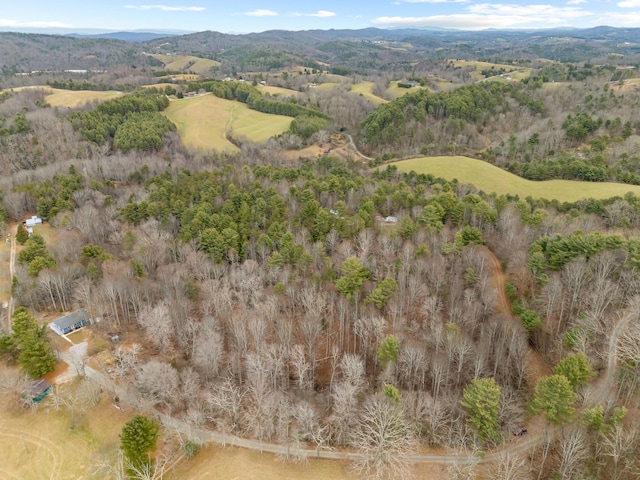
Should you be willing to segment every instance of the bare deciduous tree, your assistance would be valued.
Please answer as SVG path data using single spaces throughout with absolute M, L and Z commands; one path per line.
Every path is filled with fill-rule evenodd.
M 368 400 L 363 407 L 360 416 L 357 429 L 353 433 L 352 443 L 360 455 L 354 460 L 354 468 L 361 474 L 372 479 L 380 479 L 390 477 L 409 478 L 409 473 L 406 462 L 406 456 L 414 451 L 416 446 L 413 430 L 406 418 L 401 404 L 386 397 L 376 396 Z

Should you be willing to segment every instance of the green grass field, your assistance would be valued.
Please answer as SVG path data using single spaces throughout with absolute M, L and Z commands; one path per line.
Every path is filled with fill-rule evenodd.
M 130 417 L 132 413 L 122 413 L 113 408 L 110 399 L 106 399 L 88 412 L 76 428 L 70 429 L 71 421 L 68 413 L 60 411 L 47 411 L 45 399 L 35 413 L 10 407 L 2 402 L 0 410 L 0 478 L 14 480 L 67 479 L 107 479 L 101 475 L 92 475 L 100 453 L 114 453 L 119 445 L 119 434 L 123 425 Z
M 456 179 L 460 182 L 472 184 L 478 188 L 488 193 L 519 195 L 522 199 L 528 196 L 536 198 L 554 199 L 563 202 L 573 202 L 587 198 L 604 199 L 623 195 L 628 192 L 632 192 L 636 195 L 640 195 L 640 186 L 629 185 L 617 183 L 604 183 L 557 180 L 538 182 L 523 179 L 488 163 L 467 157 L 459 156 L 446 157 L 424 157 L 401 161 L 393 163 L 402 171 L 416 171 L 417 173 L 430 174 L 450 180 Z
M 299 94 L 294 90 L 289 89 L 281 87 L 271 86 L 266 86 L 258 86 L 258 89 L 264 94 L 269 94 L 273 96 L 293 97 Z
M 409 93 L 413 93 L 425 87 L 418 87 L 420 86 L 409 88 L 402 88 L 397 86 L 399 82 L 395 81 L 390 83 L 387 92 L 391 94 L 394 98 L 398 98 Z
M 453 62 L 456 67 L 473 67 L 476 69 L 470 74 L 477 80 L 484 80 L 485 78 L 481 73 L 482 70 L 489 69 L 493 66 L 496 71 L 503 67 L 506 72 L 505 75 L 515 80 L 521 80 L 529 77 L 531 73 L 531 69 L 526 67 L 522 67 L 515 65 L 509 65 L 478 61 L 455 60 Z
M 351 92 L 362 95 L 377 104 L 388 103 L 388 101 L 384 99 L 373 94 L 372 90 L 374 85 L 374 82 L 365 82 L 352 85 Z
M 113 91 L 101 91 L 79 90 L 74 91 L 61 89 L 55 89 L 48 86 L 32 86 L 28 87 L 23 87 L 13 88 L 14 92 L 27 89 L 37 89 L 44 90 L 46 94 L 45 100 L 53 107 L 61 107 L 76 108 L 90 101 L 97 101 L 101 102 L 123 95 L 123 92 Z
M 239 102 L 227 100 L 209 94 L 193 98 L 172 101 L 170 105 L 164 112 L 170 120 L 174 122 L 183 141 L 187 145 L 201 149 L 212 149 L 232 151 L 238 151 L 236 147 L 225 138 L 226 133 L 229 129 L 234 137 L 244 137 L 250 141 L 259 142 L 284 132 L 289 128 L 292 118 L 284 116 L 266 114 L 249 109 L 245 104 Z
M 220 62 L 187 55 L 174 55 L 152 54 L 148 54 L 161 62 L 162 62 L 167 70 L 183 70 L 189 63 L 194 62 L 188 69 L 189 71 L 196 72 L 208 73 L 211 68 L 215 66 L 221 66 Z

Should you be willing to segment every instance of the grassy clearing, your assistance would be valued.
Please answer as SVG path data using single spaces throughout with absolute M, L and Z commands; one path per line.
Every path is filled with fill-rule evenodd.
M 410 88 L 402 88 L 398 86 L 399 81 L 390 82 L 387 92 L 393 96 L 393 98 L 398 98 L 405 95 L 409 93 L 413 93 L 425 87 L 418 86 Z
M 55 89 L 48 86 L 31 86 L 27 87 L 19 87 L 12 89 L 17 92 L 22 90 L 31 89 L 37 89 L 44 90 L 46 94 L 45 100 L 53 107 L 62 107 L 75 108 L 83 105 L 88 102 L 95 101 L 101 102 L 123 95 L 123 92 L 113 91 L 101 91 L 79 90 L 74 91 L 61 89 Z
M 183 141 L 187 145 L 201 149 L 212 149 L 233 151 L 238 149 L 225 138 L 226 131 L 231 129 L 233 136 L 242 136 L 251 141 L 260 142 L 272 136 L 282 133 L 288 129 L 292 119 L 291 117 L 265 114 L 250 109 L 243 103 L 221 99 L 210 94 L 194 98 L 172 101 L 169 107 L 164 112 L 170 120 L 174 122 Z
M 211 445 L 204 448 L 193 458 L 177 466 L 174 473 L 169 476 L 169 480 L 175 480 L 187 478 L 191 480 L 206 480 L 214 478 L 220 480 L 233 480 L 237 479 L 250 480 L 345 480 L 357 478 L 355 474 L 349 470 L 348 465 L 337 461 L 311 460 L 305 463 L 294 463 L 281 460 L 277 456 L 233 447 L 224 447 Z
M 422 157 L 393 163 L 402 171 L 409 171 L 413 170 L 419 173 L 430 174 L 450 180 L 456 179 L 461 182 L 475 185 L 477 188 L 489 193 L 520 195 L 521 199 L 530 196 L 536 198 L 554 199 L 563 202 L 573 202 L 587 198 L 604 199 L 623 195 L 628 192 L 632 192 L 636 195 L 640 195 L 640 186 L 636 186 L 617 183 L 603 183 L 556 180 L 537 182 L 526 180 L 485 162 L 467 157 L 459 156 L 452 157 Z
M 356 84 L 352 85 L 351 92 L 362 95 L 363 96 L 377 104 L 388 103 L 388 101 L 382 98 L 375 95 L 372 90 L 374 85 L 374 82 L 363 82 Z
M 497 71 L 502 68 L 506 71 L 505 76 L 508 76 L 512 79 L 517 80 L 521 80 L 530 76 L 531 72 L 530 68 L 518 66 L 478 61 L 455 60 L 453 63 L 455 67 L 473 67 L 475 70 L 470 74 L 477 80 L 483 80 L 486 78 L 481 74 L 481 70 L 493 68 Z
M 85 103 L 95 101 L 101 102 L 115 98 L 124 94 L 122 92 L 114 91 L 76 91 L 52 89 L 52 94 L 46 96 L 46 101 L 52 106 L 75 108 L 85 104 Z
M 98 476 L 91 476 L 95 469 L 98 454 L 116 451 L 119 445 L 119 434 L 124 423 L 129 420 L 131 414 L 123 413 L 114 409 L 109 400 L 105 399 L 87 413 L 80 425 L 73 429 L 69 428 L 71 424 L 69 416 L 64 412 L 46 411 L 46 399 L 35 412 L 19 410 L 6 406 L 4 400 L 0 412 L 0 478 L 7 479 L 34 480 L 45 479 L 66 479 L 105 478 Z
M 298 95 L 297 91 L 281 87 L 271 86 L 258 86 L 258 89 L 264 94 L 269 94 L 273 96 L 293 97 Z
M 188 64 L 193 63 L 188 68 L 189 71 L 196 72 L 208 73 L 212 67 L 220 66 L 221 63 L 213 60 L 200 58 L 198 57 L 186 55 L 175 55 L 149 54 L 164 64 L 167 70 L 183 70 Z

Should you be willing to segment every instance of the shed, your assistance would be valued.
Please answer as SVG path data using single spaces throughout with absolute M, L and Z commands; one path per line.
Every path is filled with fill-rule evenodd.
M 60 335 L 63 336 L 71 332 L 89 324 L 89 320 L 83 310 L 79 310 L 59 318 L 49 324 L 50 328 Z
M 39 379 L 34 381 L 31 385 L 29 393 L 33 402 L 38 403 L 46 397 L 52 388 L 51 384 L 47 380 L 43 379 Z

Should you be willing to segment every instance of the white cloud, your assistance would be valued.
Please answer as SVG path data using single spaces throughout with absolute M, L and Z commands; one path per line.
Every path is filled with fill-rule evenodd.
M 274 11 L 265 9 L 259 9 L 249 12 L 244 12 L 244 15 L 249 16 L 261 17 L 264 16 L 278 16 L 278 13 Z
M 472 5 L 467 9 L 472 13 L 479 14 L 536 18 L 541 21 L 562 20 L 569 18 L 580 18 L 591 14 L 577 7 L 557 7 L 550 5 L 542 5 L 544 4 L 532 5 L 500 4 L 493 4 L 486 3 Z
M 568 2 L 567 0 L 567 5 L 576 5 L 580 4 L 587 3 L 587 0 L 569 0 Z
M 336 16 L 336 13 L 334 12 L 323 10 L 319 10 L 318 12 L 306 14 L 304 13 L 292 13 L 291 16 L 298 17 L 316 17 L 325 18 L 332 17 Z
M 512 28 L 558 26 L 574 23 L 575 19 L 591 16 L 593 14 L 578 7 L 558 7 L 550 5 L 524 5 L 483 3 L 472 5 L 466 8 L 467 13 L 418 17 L 377 17 L 371 22 L 377 25 L 389 27 L 416 27 L 435 26 L 449 28 L 476 30 L 491 28 Z
M 624 0 L 615 4 L 619 7 L 624 8 L 633 8 L 640 7 L 640 0 Z
M 14 20 L 4 19 L 0 19 L 0 27 L 12 27 L 35 28 L 72 28 L 73 25 L 55 21 L 47 22 L 41 21 L 23 22 L 19 22 Z
M 155 5 L 125 5 L 124 8 L 130 9 L 134 9 L 146 11 L 155 9 L 163 11 L 171 12 L 178 11 L 203 11 L 207 9 L 205 7 L 187 6 L 177 6 Z
M 598 17 L 599 24 L 604 25 L 608 25 L 628 27 L 637 27 L 640 23 L 640 12 L 627 12 L 623 13 L 615 12 L 606 12 Z

